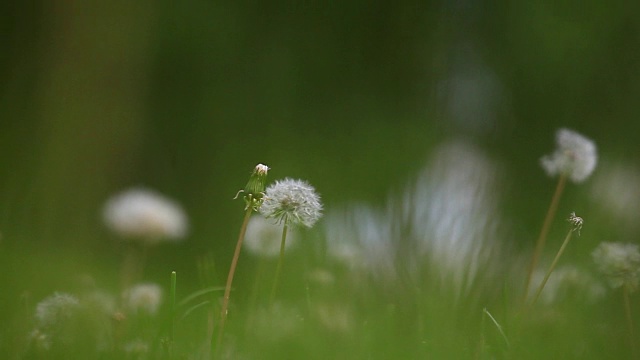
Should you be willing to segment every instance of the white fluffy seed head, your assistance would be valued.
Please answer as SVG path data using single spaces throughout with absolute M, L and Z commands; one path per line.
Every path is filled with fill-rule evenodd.
M 629 243 L 609 242 L 602 242 L 592 253 L 592 257 L 599 269 L 607 278 L 611 286 L 615 288 L 625 286 L 630 290 L 634 290 L 638 287 L 640 272 L 640 253 L 638 245 Z
M 542 157 L 540 163 L 549 176 L 553 176 L 563 174 L 569 177 L 569 179 L 575 183 L 579 183 L 584 181 L 591 175 L 595 168 L 597 163 L 597 151 L 595 143 L 591 140 L 576 132 L 565 128 L 556 131 L 556 143 L 557 147 L 553 154 Z
M 152 191 L 140 188 L 136 188 L 121 193 L 108 200 L 103 211 L 104 221 L 109 228 L 119 235 L 125 238 L 135 238 L 152 244 L 163 240 L 183 238 L 187 232 L 187 218 L 181 207 L 174 202 Z
M 276 219 L 278 223 L 283 223 L 288 226 L 295 225 L 302 225 L 310 229 L 322 217 L 322 204 L 319 196 L 311 185 L 304 181 L 287 178 L 287 179 L 277 181 L 266 189 L 265 194 L 264 201 L 260 208 L 260 213 L 267 218 L 271 218 Z
M 148 283 L 144 283 L 142 284 L 138 284 L 125 291 L 124 296 L 125 303 L 129 311 L 133 313 L 145 313 L 149 315 L 155 315 L 160 307 L 162 300 L 162 290 L 159 285 Z
M 46 330 L 60 326 L 77 314 L 80 307 L 79 301 L 75 296 L 64 293 L 56 293 L 37 303 L 35 317 L 38 328 Z

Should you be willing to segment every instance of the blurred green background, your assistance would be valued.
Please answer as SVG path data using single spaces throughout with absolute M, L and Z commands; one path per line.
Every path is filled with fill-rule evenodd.
M 162 245 L 150 253 L 146 277 L 164 282 L 172 269 L 183 275 L 186 286 L 196 287 L 196 257 L 211 252 L 218 271 L 226 275 L 242 215 L 242 201 L 231 201 L 257 163 L 270 165 L 270 180 L 287 177 L 308 179 L 322 195 L 327 210 L 353 202 L 384 205 L 389 193 L 402 188 L 423 166 L 432 148 L 447 139 L 462 137 L 483 147 L 504 166 L 506 211 L 514 222 L 517 246 L 528 247 L 543 218 L 554 184 L 538 166 L 538 157 L 551 151 L 556 128 L 570 127 L 594 139 L 602 159 L 622 159 L 638 166 L 640 111 L 640 2 L 610 2 L 408 1 L 311 1 L 256 3 L 207 1 L 115 1 L 103 2 L 1 2 L 0 11 L 0 157 L 0 312 L 3 318 L 18 310 L 25 293 L 36 300 L 55 290 L 72 288 L 75 275 L 89 273 L 105 286 L 115 287 L 113 272 L 121 261 L 120 251 L 101 221 L 101 209 L 108 196 L 132 186 L 148 186 L 180 202 L 190 218 L 190 234 L 182 245 Z M 590 210 L 580 189 L 573 187 L 565 195 L 584 212 Z

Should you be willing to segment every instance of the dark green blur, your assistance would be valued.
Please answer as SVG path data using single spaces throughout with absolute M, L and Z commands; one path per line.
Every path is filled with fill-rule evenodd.
M 398 192 L 420 171 L 434 146 L 448 139 L 462 137 L 481 146 L 503 166 L 505 210 L 514 224 L 514 248 L 525 248 L 534 240 L 555 185 L 538 166 L 539 157 L 551 151 L 555 129 L 566 126 L 593 138 L 603 159 L 623 159 L 638 166 L 640 123 L 640 35 L 639 3 L 622 1 L 570 3 L 558 2 L 396 1 L 308 1 L 275 3 L 141 1 L 1 3 L 0 8 L 0 306 L 0 352 L 19 347 L 13 338 L 29 327 L 24 321 L 37 302 L 54 291 L 77 291 L 87 274 L 101 287 L 116 290 L 123 245 L 102 225 L 101 210 L 105 200 L 118 191 L 140 185 L 155 189 L 182 204 L 190 219 L 190 235 L 183 243 L 161 245 L 149 252 L 144 277 L 168 286 L 170 271 L 177 271 L 179 298 L 209 282 L 211 286 L 223 285 L 243 215 L 243 200 L 232 200 L 258 162 L 270 166 L 268 182 L 286 177 L 307 179 L 322 196 L 326 211 L 356 201 L 382 207 L 390 193 Z M 568 213 L 576 207 L 597 213 L 584 198 L 585 190 L 569 186 L 559 213 Z M 247 287 L 256 271 L 250 257 L 241 257 L 236 282 Z M 611 233 L 606 226 L 594 227 L 586 252 Z M 215 273 L 198 276 L 204 257 L 215 264 Z M 550 236 L 564 236 L 561 228 Z

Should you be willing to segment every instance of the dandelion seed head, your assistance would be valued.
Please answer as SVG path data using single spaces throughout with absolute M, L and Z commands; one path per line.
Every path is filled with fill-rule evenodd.
M 80 304 L 78 299 L 72 295 L 64 293 L 55 293 L 38 303 L 36 307 L 35 319 L 38 328 L 45 330 L 59 326 L 77 314 Z
M 611 242 L 602 242 L 592 253 L 592 257 L 599 269 L 607 278 L 611 286 L 614 288 L 625 286 L 632 290 L 637 289 L 639 280 L 640 270 L 640 253 L 638 245 L 629 243 Z
M 310 229 L 322 217 L 322 204 L 319 196 L 311 185 L 304 181 L 287 178 L 287 179 L 277 181 L 266 189 L 264 200 L 260 208 L 260 213 L 267 218 L 271 218 L 276 219 L 278 223 L 283 223 L 287 225 L 302 225 Z
M 124 238 L 137 238 L 150 244 L 154 244 L 163 239 L 179 239 L 185 236 L 187 232 L 187 217 L 179 205 L 168 199 L 150 190 L 138 188 L 120 193 L 107 201 L 103 213 L 104 221 L 109 228 Z
M 582 182 L 588 178 L 595 169 L 597 162 L 597 151 L 595 143 L 591 140 L 572 130 L 562 128 L 558 130 L 556 134 L 556 143 L 557 147 L 553 154 L 545 156 L 541 158 L 541 165 L 550 177 L 560 174 L 564 174 L 568 176 L 570 180 L 576 183 Z
M 144 283 L 133 286 L 124 293 L 125 304 L 130 311 L 134 313 L 145 313 L 149 315 L 155 315 L 160 307 L 162 299 L 162 290 L 159 285 L 148 283 Z

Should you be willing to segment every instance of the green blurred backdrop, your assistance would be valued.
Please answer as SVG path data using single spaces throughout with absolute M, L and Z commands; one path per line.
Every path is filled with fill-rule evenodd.
M 568 126 L 596 140 L 602 158 L 623 158 L 638 165 L 640 122 L 640 23 L 638 2 L 398 1 L 313 1 L 256 3 L 208 1 L 115 1 L 103 2 L 2 2 L 0 12 L 0 169 L 0 312 L 14 312 L 25 293 L 38 300 L 55 289 L 71 288 L 73 275 L 89 273 L 107 286 L 121 259 L 117 246 L 101 222 L 101 205 L 115 192 L 137 185 L 153 188 L 181 203 L 190 217 L 190 234 L 183 244 L 159 246 L 149 257 L 148 277 L 161 282 L 171 269 L 195 278 L 197 256 L 211 252 L 219 271 L 226 273 L 242 216 L 242 202 L 232 200 L 258 162 L 271 166 L 270 180 L 287 176 L 308 179 L 322 194 L 327 210 L 356 200 L 383 205 L 389 193 L 402 188 L 422 167 L 433 146 L 449 138 L 463 137 L 480 145 L 503 164 L 506 171 L 507 212 L 516 220 L 519 234 L 537 231 L 554 185 L 538 167 L 538 157 L 551 151 L 555 129 Z M 578 189 L 567 193 L 580 204 Z

